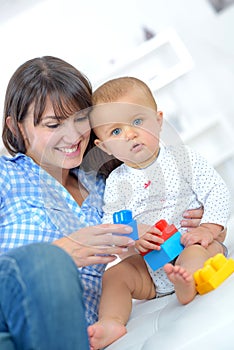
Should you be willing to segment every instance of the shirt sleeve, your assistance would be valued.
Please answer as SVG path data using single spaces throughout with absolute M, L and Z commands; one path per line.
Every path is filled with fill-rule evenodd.
M 187 167 L 187 177 L 188 181 L 191 181 L 191 185 L 193 190 L 197 195 L 197 199 L 203 204 L 204 210 L 203 216 L 200 223 L 211 223 L 218 224 L 224 227 L 226 226 L 230 215 L 230 194 L 228 189 L 223 179 L 213 167 L 208 162 L 208 161 L 199 154 L 193 150 L 187 148 L 189 156 L 190 166 Z M 190 170 L 191 170 L 191 176 L 189 176 Z
M 102 276 L 106 268 L 106 264 L 94 264 L 96 265 L 86 266 L 79 269 L 80 275 L 81 280 L 83 288 L 83 296 L 85 307 L 85 313 L 88 326 L 96 322 L 98 318 L 98 311 L 100 299 L 102 283 Z M 86 219 L 86 226 L 90 226 L 97 225 L 101 224 L 102 220 L 103 193 L 105 187 L 105 183 L 102 177 L 97 176 L 91 172 L 90 173 L 80 172 L 79 174 L 79 178 L 82 183 L 87 189 L 89 191 L 89 195 L 83 203 L 82 206 L 82 211 L 85 215 Z
M 0 207 L 3 200 L 3 198 L 7 198 L 7 194 L 9 190 L 10 192 L 11 187 L 9 179 L 9 173 L 5 164 L 4 158 L 2 157 L 0 157 L 0 167 L 1 171 L 0 182 Z

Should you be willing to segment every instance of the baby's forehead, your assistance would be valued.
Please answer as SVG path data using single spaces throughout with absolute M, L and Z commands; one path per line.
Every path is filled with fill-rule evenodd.
M 148 115 L 153 113 L 154 114 L 156 112 L 151 109 L 144 106 L 132 103 L 118 102 L 113 102 L 111 103 L 99 104 L 92 107 L 92 110 L 90 114 L 90 121 L 94 124 L 99 123 L 99 121 L 120 122 L 126 122 L 128 119 L 138 115 Z

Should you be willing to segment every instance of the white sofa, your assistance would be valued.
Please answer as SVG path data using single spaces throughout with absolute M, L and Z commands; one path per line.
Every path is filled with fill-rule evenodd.
M 166 297 L 149 301 L 134 302 L 132 314 L 127 326 L 128 333 L 109 346 L 104 350 L 152 350 L 156 349 L 161 350 L 180 350 L 184 349 L 189 350 L 234 350 L 234 273 L 217 288 L 213 291 L 203 295 L 197 295 L 194 301 L 189 304 L 184 306 L 179 304 L 174 294 Z M 234 217 L 228 225 L 228 234 L 225 242 L 229 250 L 229 257 L 234 258 Z

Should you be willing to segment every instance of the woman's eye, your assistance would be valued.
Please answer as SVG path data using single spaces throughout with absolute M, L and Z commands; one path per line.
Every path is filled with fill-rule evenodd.
M 138 118 L 133 121 L 133 125 L 136 126 L 142 125 L 143 122 L 142 119 Z
M 116 136 L 120 134 L 121 133 L 121 129 L 119 128 L 117 128 L 112 131 L 112 135 Z
M 46 126 L 49 128 L 54 129 L 58 128 L 61 124 L 59 123 L 55 123 L 57 124 L 47 124 Z

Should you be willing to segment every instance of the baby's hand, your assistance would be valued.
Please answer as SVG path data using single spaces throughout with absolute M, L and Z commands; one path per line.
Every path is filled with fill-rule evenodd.
M 181 238 L 181 243 L 186 247 L 190 246 L 197 243 L 205 248 L 209 247 L 207 246 L 212 243 L 214 239 L 214 237 L 212 233 L 209 228 L 205 227 L 201 225 L 201 226 L 198 227 L 193 229 L 190 229 L 190 231 L 183 234 Z
M 164 241 L 160 236 L 162 235 L 161 231 L 156 228 L 157 227 L 152 226 L 152 227 L 144 225 L 141 224 L 138 228 L 140 232 L 139 236 L 140 236 L 139 240 L 137 240 L 135 246 L 141 253 L 145 253 L 149 250 L 160 250 L 160 246 Z M 144 231 L 145 233 L 142 232 Z

